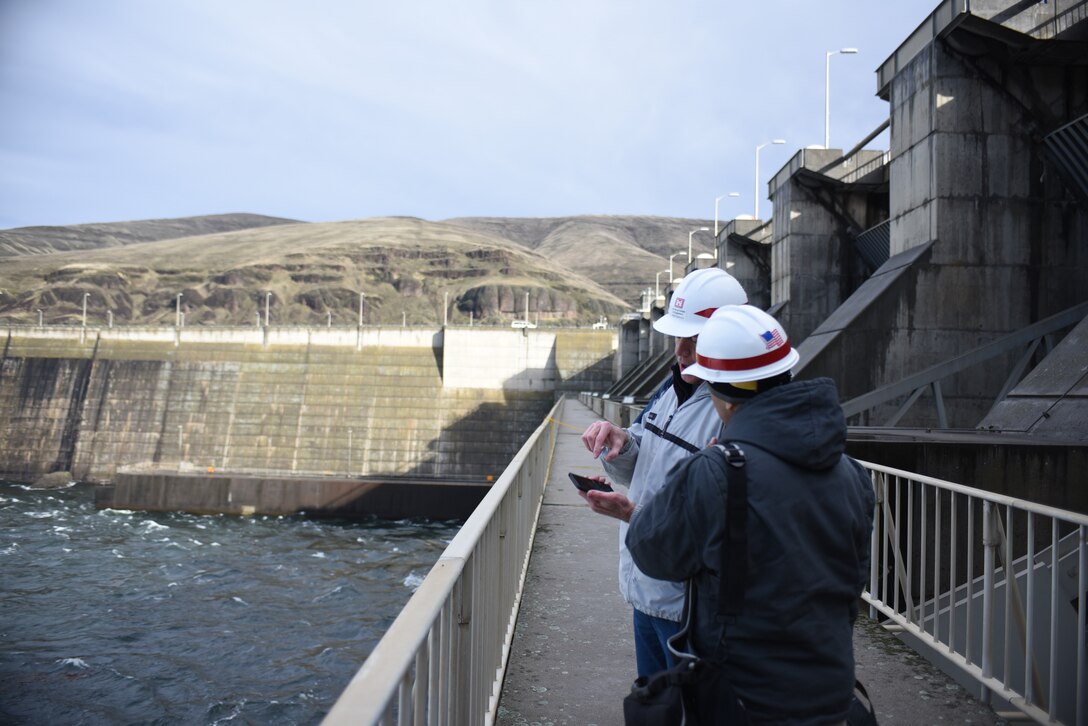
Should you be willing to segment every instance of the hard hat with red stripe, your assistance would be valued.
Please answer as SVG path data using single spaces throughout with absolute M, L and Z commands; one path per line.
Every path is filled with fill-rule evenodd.
M 795 366 L 799 359 L 798 353 L 792 349 L 785 331 L 775 318 L 755 307 L 748 305 L 730 305 L 721 307 L 713 313 L 699 334 L 696 349 L 696 362 L 684 369 L 685 373 L 713 383 L 746 383 L 771 378 L 787 372 Z
M 718 308 L 725 305 L 739 305 L 747 302 L 747 295 L 737 280 L 720 268 L 706 268 L 691 272 L 681 282 L 673 294 L 666 313 L 653 324 L 654 329 L 667 335 L 684 338 L 700 335 L 705 323 Z

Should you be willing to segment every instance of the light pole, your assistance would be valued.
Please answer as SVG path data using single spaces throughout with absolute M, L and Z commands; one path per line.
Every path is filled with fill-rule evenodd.
M 38 316 L 38 326 L 39 328 L 43 327 L 43 311 L 40 309 L 37 310 Z
M 359 303 L 358 326 L 361 328 L 363 324 L 363 302 L 366 296 L 365 292 L 359 291 Z
M 327 311 L 327 327 L 331 327 L 332 314 L 331 311 Z
M 182 297 L 182 293 L 178 293 L 176 297 L 176 327 L 179 328 L 181 327 L 181 313 L 180 308 Z
M 270 298 L 272 293 L 270 291 L 266 291 L 265 306 L 265 316 L 264 321 L 265 327 L 269 327 L 269 318 Z
M 668 269 L 657 272 L 655 276 L 655 301 L 660 295 L 660 287 L 659 282 L 661 274 L 669 273 L 671 276 L 671 269 Z
M 82 327 L 85 328 L 86 327 L 87 307 L 87 300 L 89 296 L 89 293 L 83 293 L 82 306 Z
M 761 149 L 771 144 L 780 145 L 785 143 L 785 139 L 776 139 L 769 142 L 758 145 L 755 149 L 755 175 L 754 198 L 754 218 L 758 220 L 759 216 L 759 153 Z
M 702 227 L 691 230 L 689 233 L 689 241 L 687 255 L 687 260 L 690 265 L 692 258 L 692 237 L 695 232 L 702 231 L 710 231 L 708 227 Z
M 108 326 L 111 330 L 113 326 L 113 315 L 112 310 L 107 310 L 108 316 Z
M 715 198 L 715 221 L 714 228 L 715 246 L 716 244 L 719 232 L 718 215 L 718 207 L 720 200 L 729 197 L 738 197 L 740 196 L 739 192 L 731 192 L 727 194 L 719 196 Z
M 824 149 L 830 148 L 829 134 L 830 114 L 830 59 L 833 55 L 840 54 L 858 54 L 858 48 L 843 48 L 839 50 L 826 52 L 825 61 L 825 122 Z
M 674 257 L 685 253 L 682 249 L 681 251 L 675 253 L 669 256 L 670 274 L 669 279 L 670 283 L 673 281 L 674 277 L 672 270 L 673 270 L 673 261 Z

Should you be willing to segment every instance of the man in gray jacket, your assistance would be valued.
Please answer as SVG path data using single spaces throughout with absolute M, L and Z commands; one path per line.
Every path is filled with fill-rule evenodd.
M 671 384 L 662 388 L 633 426 L 623 429 L 603 420 L 592 423 L 583 434 L 583 442 L 594 457 L 600 457 L 605 471 L 614 482 L 629 486 L 628 492 L 592 492 L 582 495 L 594 511 L 621 520 L 619 535 L 619 579 L 621 595 L 634 608 L 634 635 L 638 676 L 650 675 L 671 665 L 666 640 L 679 629 L 683 604 L 683 585 L 646 576 L 634 564 L 623 542 L 630 513 L 662 487 L 668 469 L 705 445 L 720 432 L 721 424 L 713 408 L 708 387 L 685 371 L 695 360 L 695 342 L 707 319 L 720 306 L 744 303 L 748 299 L 739 283 L 722 269 L 710 268 L 689 273 L 673 293 L 667 313 L 653 324 L 657 331 L 675 337 L 675 358 Z
M 720 308 L 707 323 L 697 345 L 697 361 L 687 372 L 709 381 L 714 405 L 725 426 L 722 441 L 737 445 L 743 452 L 747 496 L 744 538 L 729 544 L 732 531 L 726 522 L 730 465 L 720 447 L 707 448 L 673 468 L 662 491 L 634 511 L 625 541 L 637 566 L 650 576 L 677 581 L 692 579 L 695 593 L 693 626 L 688 642 L 696 654 L 718 664 L 745 707 L 752 723 L 801 725 L 841 723 L 846 718 L 855 683 L 852 636 L 858 600 L 867 578 L 875 496 L 866 470 L 845 455 L 846 425 L 833 382 L 828 378 L 791 382 L 789 371 L 799 359 L 776 320 L 756 308 L 745 305 Z M 746 552 L 740 607 L 723 608 L 721 585 L 719 573 L 727 571 L 730 545 Z

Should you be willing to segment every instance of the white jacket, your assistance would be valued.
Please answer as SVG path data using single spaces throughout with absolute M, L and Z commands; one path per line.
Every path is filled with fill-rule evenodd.
M 628 496 L 638 509 L 664 486 L 667 472 L 677 463 L 705 447 L 710 439 L 719 435 L 722 425 L 712 403 L 708 384 L 700 383 L 688 400 L 678 407 L 675 388 L 671 386 L 650 404 L 641 421 L 628 428 L 629 439 L 615 460 L 604 462 L 605 450 L 600 457 L 606 473 L 612 481 L 629 487 Z M 679 622 L 682 618 L 684 584 L 654 579 L 644 574 L 635 566 L 624 542 L 629 525 L 621 522 L 619 530 L 619 579 L 620 591 L 626 602 L 644 614 Z

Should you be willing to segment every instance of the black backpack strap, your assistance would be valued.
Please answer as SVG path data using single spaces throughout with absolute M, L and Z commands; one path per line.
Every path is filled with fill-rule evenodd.
M 727 469 L 726 540 L 724 559 L 720 572 L 719 616 L 737 616 L 743 607 L 747 572 L 747 484 L 746 459 L 743 450 L 733 442 L 717 446 L 722 452 L 728 465 Z

